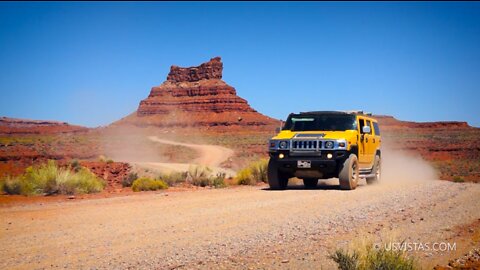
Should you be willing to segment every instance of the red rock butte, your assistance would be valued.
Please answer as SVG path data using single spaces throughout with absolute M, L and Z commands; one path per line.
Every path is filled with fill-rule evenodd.
M 222 80 L 223 64 L 220 57 L 216 57 L 199 66 L 184 68 L 176 66 L 172 66 L 165 82 L 158 86 L 152 88 L 148 97 L 141 101 L 136 112 L 113 124 L 132 124 L 138 126 L 152 126 L 168 128 L 175 128 L 190 127 L 214 129 L 229 128 L 251 128 L 257 130 L 271 130 L 275 126 L 279 125 L 279 121 L 261 114 L 252 108 L 245 99 L 238 96 L 234 87 L 230 86 Z

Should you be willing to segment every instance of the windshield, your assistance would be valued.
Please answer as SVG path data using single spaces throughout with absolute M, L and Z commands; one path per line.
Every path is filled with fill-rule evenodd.
M 343 114 L 319 114 L 317 115 L 290 115 L 285 124 L 282 130 L 301 131 L 334 131 L 357 130 L 355 118 L 356 119 L 355 115 Z

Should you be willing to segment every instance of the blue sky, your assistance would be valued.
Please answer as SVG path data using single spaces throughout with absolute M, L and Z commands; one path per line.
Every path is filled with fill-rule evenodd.
M 312 110 L 340 110 L 361 109 L 378 114 L 388 114 L 404 120 L 423 121 L 452 120 L 465 121 L 480 127 L 480 3 L 287 3 L 172 3 L 129 2 L 113 3 L 1 3 L 0 7 L 0 116 L 37 119 L 59 120 L 91 127 L 108 124 L 136 110 L 138 103 L 148 95 L 151 87 L 164 82 L 171 65 L 190 66 L 197 65 L 215 56 L 221 56 L 224 63 L 224 80 L 236 88 L 238 93 L 260 112 L 276 118 L 285 118 L 289 112 Z

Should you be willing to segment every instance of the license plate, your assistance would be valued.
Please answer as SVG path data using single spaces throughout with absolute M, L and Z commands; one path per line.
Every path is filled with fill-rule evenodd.
M 297 163 L 297 167 L 300 168 L 311 168 L 311 161 L 309 160 L 298 160 Z

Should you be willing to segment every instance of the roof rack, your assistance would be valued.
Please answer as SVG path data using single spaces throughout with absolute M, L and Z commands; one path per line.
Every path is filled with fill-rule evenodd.
M 359 114 L 363 115 L 372 116 L 372 113 L 370 112 L 365 112 L 361 110 L 350 110 L 348 111 L 316 111 L 300 112 L 300 114 Z

